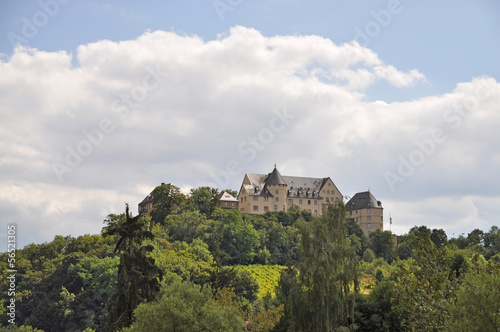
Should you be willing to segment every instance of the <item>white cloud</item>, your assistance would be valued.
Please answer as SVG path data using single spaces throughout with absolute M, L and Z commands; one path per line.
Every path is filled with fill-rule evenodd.
M 477 200 L 495 196 L 500 180 L 494 176 L 497 168 L 500 115 L 497 110 L 500 94 L 500 85 L 493 78 L 481 77 L 459 84 L 451 93 L 403 102 L 371 101 L 364 91 L 368 87 L 384 81 L 397 88 L 407 88 L 426 81 L 425 76 L 416 69 L 405 72 L 383 62 L 375 52 L 354 42 L 341 45 L 319 36 L 283 36 L 265 37 L 258 31 L 239 26 L 215 40 L 205 41 L 198 37 L 162 31 L 148 32 L 134 40 L 118 42 L 102 41 L 80 46 L 75 54 L 78 64 L 72 65 L 72 55 L 64 52 L 48 52 L 18 47 L 11 57 L 0 62 L 0 109 L 2 130 L 0 134 L 0 180 L 8 189 L 0 198 L 0 202 L 11 218 L 40 233 L 33 240 L 45 241 L 60 233 L 99 229 L 105 214 L 122 211 L 125 198 L 133 207 L 160 182 L 172 183 L 182 188 L 211 184 L 238 189 L 245 172 L 269 172 L 275 161 L 284 175 L 330 176 L 346 196 L 370 187 L 377 198 L 394 202 L 395 209 L 402 198 L 426 205 L 428 197 L 473 197 Z M 418 142 L 427 142 L 435 129 L 440 129 L 447 138 L 436 144 L 407 177 L 397 173 L 401 158 L 409 158 L 420 149 Z M 478 218 L 490 222 L 500 214 L 495 211 L 483 216 L 481 205 L 477 205 Z M 403 179 L 391 188 L 384 175 L 390 171 Z M 29 203 L 22 202 L 23 195 L 30 199 Z M 58 169 L 60 182 L 54 171 Z

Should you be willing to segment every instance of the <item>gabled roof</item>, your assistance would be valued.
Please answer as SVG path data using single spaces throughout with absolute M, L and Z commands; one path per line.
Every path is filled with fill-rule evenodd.
M 382 208 L 382 204 L 381 202 L 376 200 L 376 198 L 372 195 L 370 191 L 369 191 L 357 193 L 347 202 L 346 206 L 345 206 L 347 210 L 352 210 L 370 208 Z
M 239 200 L 233 196 L 226 191 L 223 191 L 219 196 L 219 200 L 224 201 L 233 201 L 237 202 Z

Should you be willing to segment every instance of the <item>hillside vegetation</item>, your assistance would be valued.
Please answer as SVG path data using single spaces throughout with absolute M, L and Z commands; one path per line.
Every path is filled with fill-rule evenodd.
M 218 190 L 206 187 L 193 189 L 189 197 L 181 194 L 174 185 L 156 187 L 155 211 L 150 217 L 133 216 L 127 213 L 106 216 L 102 233 L 76 237 L 56 236 L 52 242 L 30 245 L 13 252 L 0 254 L 0 295 L 0 330 L 47 331 L 356 331 L 500 331 L 500 230 L 494 225 L 488 232 L 477 229 L 465 236 L 449 239 L 443 230 L 417 225 L 399 239 L 395 247 L 391 232 L 378 230 L 366 236 L 352 220 L 346 220 L 343 205 L 332 206 L 324 216 L 316 218 L 304 211 L 270 212 L 263 215 L 242 215 L 238 210 L 223 210 L 218 207 Z M 15 283 L 11 281 L 11 267 L 15 266 Z

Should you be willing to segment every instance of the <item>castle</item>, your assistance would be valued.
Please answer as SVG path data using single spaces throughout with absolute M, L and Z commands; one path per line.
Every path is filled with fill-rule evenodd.
M 344 197 L 330 177 L 324 178 L 319 178 L 288 176 L 282 176 L 276 167 L 268 174 L 245 174 L 238 196 L 239 210 L 246 214 L 263 214 L 268 211 L 288 211 L 294 209 L 304 210 L 309 212 L 314 216 L 322 215 L 326 210 L 328 205 L 343 201 Z M 376 200 L 370 191 L 357 193 L 346 203 L 347 218 L 352 219 L 358 224 L 366 235 L 377 229 L 383 230 L 383 210 L 382 203 Z
M 320 178 L 289 176 L 282 176 L 276 167 L 268 174 L 245 174 L 238 196 L 234 197 L 227 192 L 223 192 L 219 197 L 221 208 L 227 209 L 236 208 L 245 214 L 263 214 L 269 211 L 277 211 L 304 210 L 309 212 L 314 216 L 320 216 L 325 212 L 329 205 L 344 201 L 344 197 L 330 177 Z M 346 204 L 347 219 L 352 219 L 358 224 L 367 236 L 373 231 L 379 229 L 383 232 L 383 210 L 382 203 L 375 198 L 371 192 L 367 191 L 355 194 Z M 139 213 L 149 215 L 152 209 L 152 198 L 150 193 L 139 205 Z

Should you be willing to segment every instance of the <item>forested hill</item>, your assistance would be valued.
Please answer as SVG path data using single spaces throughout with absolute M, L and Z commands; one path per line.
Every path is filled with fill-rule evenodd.
M 304 211 L 270 212 L 263 215 L 243 215 L 237 210 L 223 210 L 218 207 L 218 191 L 210 188 L 198 188 L 188 197 L 180 195 L 169 203 L 155 201 L 155 210 L 151 217 L 134 216 L 129 213 L 107 216 L 101 234 L 72 237 L 56 236 L 51 243 L 31 244 L 15 252 L 15 284 L 10 281 L 9 252 L 1 254 L 1 331 L 16 329 L 24 331 L 216 331 L 457 331 L 498 331 L 500 327 L 500 232 L 497 226 L 485 231 L 476 229 L 466 236 L 449 239 L 443 230 L 416 226 L 399 238 L 396 247 L 391 233 L 378 231 L 365 236 L 357 224 L 346 218 L 342 205 L 331 207 L 326 215 L 316 218 Z

